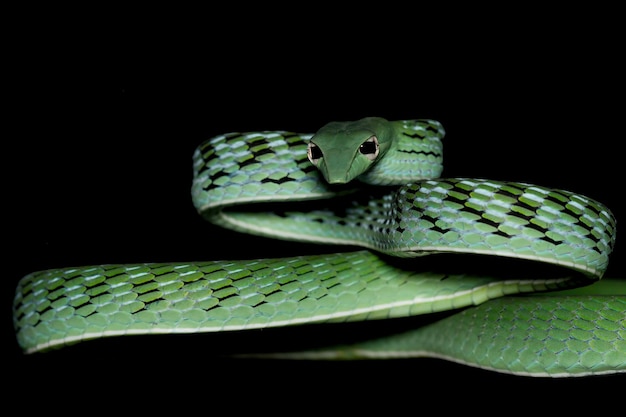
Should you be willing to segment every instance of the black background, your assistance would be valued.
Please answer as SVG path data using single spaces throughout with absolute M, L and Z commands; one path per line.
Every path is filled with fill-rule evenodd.
M 17 280 L 30 271 L 57 267 L 106 263 L 182 261 L 285 255 L 315 250 L 309 247 L 232 234 L 205 223 L 190 205 L 191 155 L 201 140 L 230 131 L 287 130 L 312 133 L 328 121 L 377 116 L 393 119 L 432 118 L 442 122 L 447 132 L 444 142 L 444 176 L 465 176 L 529 182 L 579 192 L 607 204 L 620 222 L 626 209 L 619 196 L 622 167 L 624 69 L 610 24 L 590 33 L 575 25 L 552 35 L 549 22 L 517 25 L 507 37 L 496 39 L 507 24 L 469 39 L 447 27 L 451 44 L 433 44 L 416 30 L 392 45 L 354 34 L 331 46 L 290 39 L 298 24 L 290 20 L 272 37 L 247 37 L 244 43 L 218 37 L 218 31 L 170 40 L 168 35 L 137 37 L 110 47 L 105 39 L 77 44 L 81 31 L 50 41 L 43 33 L 26 48 L 17 48 L 8 118 L 11 126 L 4 151 L 5 266 L 3 281 L 5 348 L 12 385 L 20 393 L 35 382 L 98 399 L 111 393 L 110 380 L 128 397 L 145 390 L 164 402 L 169 391 L 184 397 L 204 398 L 217 390 L 211 401 L 226 400 L 231 408 L 243 407 L 232 392 L 235 388 L 274 403 L 285 392 L 298 399 L 302 383 L 310 394 L 321 399 L 356 388 L 350 402 L 387 402 L 395 387 L 418 394 L 426 382 L 431 390 L 459 391 L 479 380 L 483 389 L 521 387 L 528 391 L 617 386 L 617 378 L 551 380 L 505 376 L 434 360 L 334 363 L 301 363 L 231 362 L 204 353 L 202 343 L 214 343 L 214 339 L 154 337 L 94 341 L 48 354 L 23 356 L 14 340 L 10 308 Z M 624 276 L 623 248 L 619 237 L 606 275 Z M 530 37 L 539 23 L 549 36 Z M 373 394 L 386 387 L 384 399 Z M 189 37 L 204 41 L 188 46 Z

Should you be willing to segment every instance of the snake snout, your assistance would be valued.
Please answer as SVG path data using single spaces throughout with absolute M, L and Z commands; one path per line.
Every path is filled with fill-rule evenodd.
M 327 182 L 332 185 L 334 185 L 347 184 L 349 181 L 347 177 L 343 178 L 326 178 Z
M 348 171 L 344 169 L 330 169 L 326 168 L 328 169 L 322 171 L 324 178 L 328 184 L 346 184 L 353 179 L 350 175 Z

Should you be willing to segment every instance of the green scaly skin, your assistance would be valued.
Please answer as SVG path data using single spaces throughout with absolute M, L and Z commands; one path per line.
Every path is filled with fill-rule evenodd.
M 603 276 L 615 239 L 615 218 L 603 204 L 581 195 L 529 184 L 466 178 L 441 179 L 443 127 L 433 120 L 388 121 L 381 118 L 367 118 L 353 122 L 331 122 L 313 135 L 279 131 L 233 133 L 217 136 L 199 145 L 193 157 L 192 201 L 200 214 L 210 221 L 235 231 L 288 240 L 363 247 L 359 250 L 285 258 L 167 264 L 106 265 L 41 271 L 26 275 L 18 285 L 13 309 L 18 344 L 29 354 L 99 337 L 139 334 L 214 332 L 303 324 L 396 318 L 457 309 L 461 312 L 429 325 L 389 338 L 313 351 L 283 353 L 272 357 L 344 359 L 433 356 L 500 372 L 557 377 L 626 372 L 625 290 L 619 283 L 606 294 L 589 295 L 607 280 L 588 286 Z M 433 253 L 490 255 L 492 259 L 513 258 L 521 262 L 553 264 L 555 271 L 527 275 L 511 270 L 495 274 L 441 269 L 417 257 Z M 521 295 L 549 291 L 540 296 Z

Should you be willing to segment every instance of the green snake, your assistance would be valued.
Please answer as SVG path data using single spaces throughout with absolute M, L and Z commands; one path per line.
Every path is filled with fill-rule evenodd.
M 444 315 L 416 328 L 354 342 L 314 346 L 309 349 L 278 352 L 243 352 L 241 356 L 293 359 L 365 359 L 433 357 L 503 373 L 534 376 L 566 377 L 626 372 L 626 290 L 622 282 L 602 278 L 615 242 L 616 221 L 610 210 L 598 201 L 575 193 L 525 183 L 467 178 L 440 178 L 443 168 L 442 140 L 445 132 L 439 121 L 424 119 L 391 121 L 377 117 L 367 117 L 360 120 L 328 123 L 312 135 L 285 131 L 236 132 L 215 136 L 199 144 L 193 156 L 192 201 L 200 216 L 242 238 L 249 234 L 297 242 L 318 243 L 332 251 L 295 256 L 258 259 L 237 254 L 236 259 L 193 262 L 77 266 L 34 272 L 23 277 L 17 288 L 12 311 L 17 341 L 25 353 L 43 352 L 97 338 L 128 335 L 240 331 L 291 326 L 346 326 L 348 322 L 384 323 L 412 316 Z

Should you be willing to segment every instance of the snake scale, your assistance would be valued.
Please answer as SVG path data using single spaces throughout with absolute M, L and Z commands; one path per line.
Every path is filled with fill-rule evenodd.
M 236 132 L 215 136 L 199 144 L 193 156 L 192 202 L 203 218 L 244 238 L 248 234 L 293 241 L 343 246 L 346 250 L 286 257 L 193 262 L 76 266 L 28 273 L 18 284 L 12 310 L 18 343 L 25 353 L 46 352 L 79 342 L 110 336 L 235 331 L 323 323 L 334 326 L 356 321 L 394 319 L 447 311 L 448 315 L 423 326 L 367 341 L 292 351 L 257 354 L 261 357 L 292 359 L 350 359 L 435 357 L 498 372 L 534 376 L 566 377 L 626 372 L 626 292 L 622 283 L 602 278 L 615 242 L 616 221 L 610 210 L 598 201 L 572 192 L 523 183 L 469 178 L 440 178 L 443 168 L 442 140 L 446 132 L 438 121 L 426 119 L 388 121 L 375 116 L 353 121 L 328 123 L 313 135 L 282 131 Z M 509 266 L 491 271 L 500 259 L 512 262 Z M 464 268 L 468 258 L 479 268 Z

